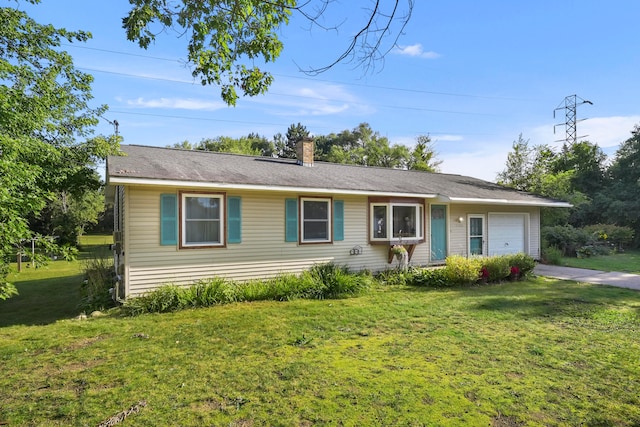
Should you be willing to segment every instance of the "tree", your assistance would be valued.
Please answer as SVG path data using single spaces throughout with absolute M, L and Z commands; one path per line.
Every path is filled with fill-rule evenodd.
M 194 146 L 187 140 L 184 140 L 184 141 L 167 146 L 167 148 L 171 148 L 187 150 L 194 150 Z
M 419 135 L 416 139 L 416 145 L 411 153 L 407 167 L 411 170 L 417 170 L 431 172 L 439 172 L 439 165 L 443 162 L 440 160 L 436 160 L 435 158 L 437 154 L 429 135 Z
M 409 158 L 409 150 L 406 146 L 398 144 L 390 145 L 388 138 L 382 136 L 377 132 L 373 131 L 368 123 L 361 123 L 359 126 L 351 131 L 345 130 L 332 140 L 338 143 L 332 145 L 327 156 L 327 161 L 335 163 L 341 163 L 392 168 L 406 169 Z
M 575 171 L 572 180 L 573 187 L 578 191 L 585 193 L 593 193 L 600 190 L 604 184 L 607 157 L 597 144 L 593 144 L 587 141 L 580 141 L 569 146 L 564 145 L 560 154 L 555 159 L 553 167 L 557 171 Z
M 284 138 L 280 135 L 276 135 L 276 142 L 275 146 L 278 157 L 285 158 L 296 158 L 296 147 L 297 143 L 305 138 L 309 137 L 310 133 L 305 126 L 300 123 L 295 124 L 291 124 L 288 128 Z
M 601 206 L 609 223 L 613 223 L 622 226 L 628 226 L 634 229 L 636 238 L 636 245 L 640 240 L 640 204 L 640 125 L 636 125 L 630 138 L 623 142 L 617 151 L 609 170 L 610 181 L 609 185 L 600 195 Z
M 528 141 L 520 134 L 517 141 L 513 142 L 513 151 L 508 154 L 506 168 L 503 172 L 499 173 L 497 182 L 508 187 L 570 202 L 575 205 L 585 203 L 585 198 L 583 194 L 575 191 L 571 184 L 575 171 L 559 171 L 554 168 L 557 161 L 557 154 L 547 145 L 538 145 L 531 147 Z M 567 209 L 549 208 L 542 208 L 542 225 L 563 225 L 567 224 L 571 212 Z
M 204 139 L 192 148 L 187 148 L 190 144 L 188 146 L 183 143 L 174 145 L 175 148 L 190 149 L 205 151 L 223 152 L 259 156 L 266 156 L 270 157 L 274 155 L 274 144 L 266 138 L 253 133 L 250 133 L 247 137 L 234 138 L 223 136 L 219 136 L 215 138 Z
M 307 20 L 311 25 L 323 30 L 337 30 L 340 25 L 324 25 L 320 19 L 331 5 L 334 0 L 311 0 L 302 2 L 297 0 L 211 0 L 206 2 L 197 0 L 129 0 L 133 7 L 122 22 L 128 39 L 146 49 L 164 30 L 171 30 L 188 38 L 187 61 L 193 67 L 192 76 L 200 80 L 203 85 L 217 85 L 221 87 L 221 97 L 229 105 L 236 105 L 239 90 L 243 95 L 254 96 L 266 92 L 273 81 L 273 75 L 254 64 L 262 60 L 265 64 L 275 62 L 284 47 L 279 35 L 294 13 Z M 393 47 L 410 18 L 415 0 L 370 0 L 370 9 L 364 9 L 364 18 L 344 50 L 338 54 L 335 61 L 323 67 L 307 71 L 311 73 L 323 72 L 341 61 L 353 61 L 359 66 L 369 67 L 389 51 L 382 44 L 384 37 L 393 37 Z M 401 11 L 401 3 L 406 3 L 406 11 Z M 398 29 L 393 31 L 394 24 L 398 25 Z
M 533 150 L 529 145 L 529 139 L 525 140 L 522 134 L 520 134 L 517 141 L 514 141 L 512 145 L 512 151 L 508 153 L 506 167 L 503 171 L 498 174 L 497 179 L 497 183 L 522 191 L 526 191 L 532 186 L 531 182 L 534 162 Z
M 235 139 L 230 137 L 221 136 L 211 139 L 203 139 L 194 149 L 203 151 L 224 152 L 229 153 L 255 155 L 259 155 L 258 151 L 252 146 L 252 141 L 246 138 Z
M 29 220 L 34 218 L 63 191 L 77 196 L 90 188 L 97 188 L 100 184 L 91 165 L 117 150 L 118 141 L 115 137 L 89 139 L 79 143 L 77 139 L 88 137 L 99 116 L 105 112 L 106 106 L 90 108 L 92 76 L 75 69 L 70 56 L 59 49 L 62 42 L 86 41 L 91 35 L 82 31 L 72 32 L 37 23 L 25 13 L 10 7 L 1 7 L 0 15 L 0 79 L 3 83 L 0 87 L 0 294 L 10 287 L 6 281 L 6 261 L 20 242 L 34 237 Z

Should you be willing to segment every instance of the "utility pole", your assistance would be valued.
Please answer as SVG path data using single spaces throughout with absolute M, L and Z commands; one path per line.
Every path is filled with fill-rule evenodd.
M 566 135 L 565 139 L 561 139 L 557 141 L 563 141 L 570 146 L 576 143 L 578 138 L 582 138 L 588 135 L 577 136 L 577 130 L 576 126 L 577 122 L 587 120 L 585 119 L 576 120 L 577 112 L 577 106 L 584 104 L 594 105 L 591 101 L 582 98 L 576 95 L 571 95 L 564 98 L 564 100 L 554 111 L 554 120 L 556 117 L 556 111 L 565 109 L 565 121 L 566 122 L 554 125 L 554 135 L 557 126 L 565 126 Z
M 116 141 L 119 135 L 119 125 L 118 121 L 114 119 L 113 121 L 110 120 L 102 116 L 99 116 L 103 119 L 113 126 L 114 126 L 115 133 L 116 139 Z

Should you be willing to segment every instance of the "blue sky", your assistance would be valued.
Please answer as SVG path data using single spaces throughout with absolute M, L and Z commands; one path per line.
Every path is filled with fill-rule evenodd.
M 342 24 L 337 32 L 311 28 L 297 16 L 281 32 L 285 47 L 281 57 L 267 68 L 275 75 L 275 82 L 267 95 L 240 99 L 236 107 L 228 107 L 220 100 L 218 87 L 202 87 L 184 66 L 186 40 L 167 34 L 146 51 L 127 41 L 120 22 L 130 8 L 127 0 L 43 0 L 40 5 L 18 4 L 38 21 L 73 30 L 81 29 L 91 32 L 94 38 L 85 44 L 65 46 L 79 68 L 94 75 L 94 103 L 110 106 L 104 118 L 118 121 L 125 144 L 164 146 L 187 140 L 193 143 L 221 135 L 237 137 L 256 132 L 269 138 L 279 132 L 284 134 L 290 124 L 301 122 L 315 136 L 352 129 L 364 121 L 392 142 L 413 146 L 418 135 L 429 134 L 434 142 L 442 172 L 468 175 L 493 181 L 504 168 L 507 154 L 520 133 L 533 144 L 559 145 L 555 141 L 564 138 L 564 128 L 553 125 L 564 122 L 563 110 L 554 120 L 553 112 L 567 96 L 575 94 L 594 103 L 578 107 L 578 134 L 599 145 L 610 156 L 640 120 L 640 34 L 637 30 L 640 2 L 636 0 L 560 0 L 512 1 L 500 0 L 416 1 L 412 18 L 394 49 L 373 69 L 365 70 L 343 63 L 313 78 L 301 72 L 299 67 L 323 67 L 341 53 L 369 1 L 342 0 L 333 2 L 324 18 L 324 25 Z M 95 131 L 99 134 L 111 134 L 114 128 L 105 119 Z

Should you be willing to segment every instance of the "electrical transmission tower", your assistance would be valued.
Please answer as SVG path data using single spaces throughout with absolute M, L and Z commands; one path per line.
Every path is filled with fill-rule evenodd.
M 585 100 L 576 95 L 572 95 L 565 97 L 564 101 L 554 110 L 554 118 L 556 118 L 556 111 L 564 109 L 565 111 L 565 123 L 562 123 L 554 125 L 554 135 L 557 126 L 565 126 L 566 134 L 566 138 L 557 141 L 563 141 L 570 146 L 576 143 L 578 138 L 582 138 L 588 135 L 578 137 L 576 133 L 577 132 L 576 127 L 577 122 L 586 120 L 587 119 L 576 120 L 577 110 L 577 105 L 588 104 L 593 105 L 592 101 Z

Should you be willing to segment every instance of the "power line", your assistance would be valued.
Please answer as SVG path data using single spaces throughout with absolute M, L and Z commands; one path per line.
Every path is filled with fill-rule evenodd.
M 260 125 L 271 126 L 288 127 L 291 123 L 283 123 L 261 122 L 237 120 L 219 119 L 207 117 L 198 117 L 175 115 L 158 114 L 126 111 L 109 110 L 110 113 L 132 115 L 155 117 L 174 119 L 184 120 L 203 121 L 224 123 L 243 124 Z M 438 131 L 440 132 L 430 131 L 420 131 L 418 132 L 412 132 L 418 134 L 441 135 L 448 135 L 452 134 L 470 136 L 490 136 L 495 134 L 489 133 L 470 133 L 450 132 Z M 320 128 L 331 128 L 328 126 L 317 126 Z
M 500 115 L 493 114 L 451 110 L 433 109 L 421 107 L 411 107 L 392 105 L 386 105 L 378 104 L 377 107 L 382 108 L 401 110 L 421 111 L 438 113 L 483 116 L 488 116 L 499 117 Z M 150 80 L 163 81 L 175 83 L 189 84 L 193 85 L 196 82 L 189 82 L 185 80 L 173 79 L 139 75 L 103 70 L 85 67 L 76 67 L 80 70 L 117 75 L 125 77 L 137 78 Z M 272 91 L 268 94 L 286 97 L 317 100 L 319 98 L 314 98 L 309 96 L 286 94 Z M 375 104 L 356 102 L 349 100 L 323 98 L 322 101 L 335 102 L 347 102 L 356 105 L 364 106 L 375 105 Z
M 176 62 L 180 63 L 185 61 L 177 59 L 166 58 L 132 53 L 106 49 L 70 44 L 61 43 L 62 46 L 71 47 L 81 49 L 97 51 L 116 54 L 137 57 L 145 58 L 164 61 L 172 62 Z
M 512 97 L 506 97 L 482 95 L 436 91 L 431 91 L 412 88 L 406 88 L 377 85 L 372 85 L 338 81 L 333 80 L 273 73 L 274 76 L 295 79 L 313 81 L 318 81 L 337 84 L 375 89 L 381 89 L 385 90 L 427 94 L 444 96 L 499 100 L 509 101 L 532 102 L 532 99 Z M 61 44 L 64 46 L 109 53 L 157 60 L 170 62 L 174 62 L 182 64 L 187 64 L 186 60 L 130 53 L 126 52 L 69 44 Z

